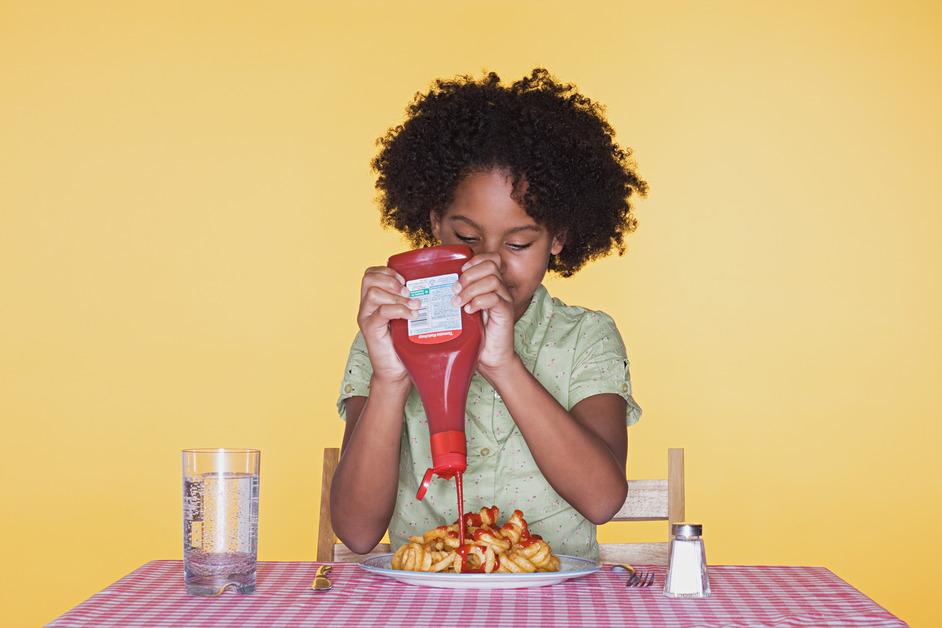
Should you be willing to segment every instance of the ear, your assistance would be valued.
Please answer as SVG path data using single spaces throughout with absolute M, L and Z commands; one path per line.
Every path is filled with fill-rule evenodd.
M 438 242 L 442 242 L 441 233 L 441 216 L 434 210 L 430 210 L 429 215 L 432 232 L 433 235 Z
M 550 251 L 552 255 L 558 255 L 563 249 L 566 242 L 567 236 L 567 231 L 564 230 L 554 235 L 552 242 Z

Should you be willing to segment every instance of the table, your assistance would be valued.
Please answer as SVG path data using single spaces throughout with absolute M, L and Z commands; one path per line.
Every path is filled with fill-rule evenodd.
M 181 561 L 161 560 L 149 562 L 47 625 L 58 627 L 88 626 L 157 627 L 163 626 L 273 628 L 283 626 L 387 625 L 427 626 L 431 625 L 496 627 L 506 625 L 537 626 L 709 626 L 713 625 L 906 626 L 901 621 L 824 567 L 748 566 L 710 566 L 712 598 L 697 600 L 663 598 L 664 567 L 639 567 L 657 572 L 654 587 L 625 589 L 625 574 L 605 567 L 599 572 L 556 585 L 529 589 L 495 590 L 452 590 L 413 586 L 363 571 L 354 563 L 335 563 L 330 576 L 335 588 L 321 593 L 308 589 L 319 564 L 308 562 L 259 562 L 256 593 L 244 596 L 231 591 L 213 599 L 191 596 L 184 591 Z

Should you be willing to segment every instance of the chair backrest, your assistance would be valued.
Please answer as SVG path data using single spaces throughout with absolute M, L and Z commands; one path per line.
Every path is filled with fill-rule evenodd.
M 684 449 L 668 449 L 668 475 L 667 479 L 647 480 L 629 480 L 628 495 L 624 504 L 612 521 L 646 521 L 663 520 L 668 522 L 668 539 L 671 523 L 682 521 L 684 517 Z M 319 525 L 316 558 L 317 562 L 347 562 L 359 560 L 366 556 L 390 552 L 390 545 L 385 543 L 379 544 L 368 555 L 355 554 L 337 540 L 332 527 L 330 509 L 330 487 L 339 459 L 340 452 L 338 448 L 325 448 L 324 453 Z M 600 561 L 609 563 L 667 564 L 669 542 L 655 543 L 600 544 Z
M 361 555 L 353 552 L 338 540 L 333 530 L 330 509 L 330 494 L 333 477 L 339 462 L 340 452 L 339 448 L 325 448 L 323 456 L 323 469 L 316 557 L 317 562 L 354 562 L 371 555 L 389 553 L 391 546 L 387 543 L 379 543 L 369 554 Z
M 616 544 L 600 544 L 600 560 L 605 563 L 667 564 L 669 547 L 670 527 L 672 523 L 683 521 L 685 514 L 684 463 L 684 449 L 672 448 L 668 450 L 668 475 L 667 479 L 645 480 L 628 480 L 628 493 L 625 503 L 611 521 L 667 521 L 667 540 L 663 542 Z

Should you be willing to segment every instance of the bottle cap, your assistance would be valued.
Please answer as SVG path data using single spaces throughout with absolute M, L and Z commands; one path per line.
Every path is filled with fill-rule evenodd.
M 427 492 L 434 475 L 447 480 L 452 479 L 458 472 L 463 473 L 467 466 L 464 454 L 445 454 L 435 459 L 441 464 L 427 470 L 419 486 L 416 496 L 417 500 L 423 500 Z
M 671 525 L 671 532 L 672 536 L 682 538 L 692 538 L 702 536 L 702 524 L 694 523 L 685 523 L 675 523 Z
M 422 481 L 420 484 L 416 497 L 418 500 L 422 500 L 427 492 L 431 481 L 435 472 L 435 468 L 429 468 L 426 472 Z

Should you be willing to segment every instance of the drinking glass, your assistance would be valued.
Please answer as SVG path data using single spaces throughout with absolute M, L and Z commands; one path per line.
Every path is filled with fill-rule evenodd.
M 217 595 L 229 587 L 243 594 L 255 592 L 256 579 L 260 451 L 252 449 L 221 449 L 186 449 L 182 451 L 184 576 L 187 592 L 196 595 Z

